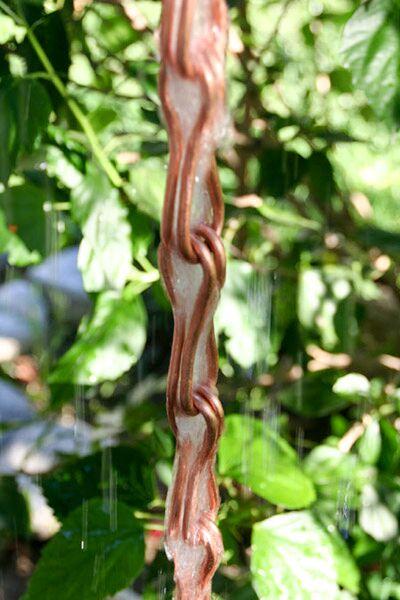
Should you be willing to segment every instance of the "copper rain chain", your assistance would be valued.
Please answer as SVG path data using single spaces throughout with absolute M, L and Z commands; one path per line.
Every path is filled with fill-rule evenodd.
M 177 442 L 173 481 L 167 499 L 165 546 L 168 555 L 175 563 L 176 600 L 208 600 L 211 596 L 211 581 L 219 563 L 223 549 L 221 536 L 215 522 L 219 505 L 219 496 L 214 473 L 215 456 L 223 425 L 223 411 L 216 388 L 218 368 L 218 357 L 213 328 L 213 317 L 225 276 L 225 255 L 220 236 L 223 222 L 223 201 L 216 167 L 215 154 L 225 113 L 225 51 L 227 32 L 227 12 L 224 0 L 163 0 L 161 27 L 161 68 L 159 86 L 164 117 L 168 128 L 170 157 L 161 231 L 161 244 L 159 250 L 159 264 L 174 313 L 174 333 L 167 389 L 167 413 Z

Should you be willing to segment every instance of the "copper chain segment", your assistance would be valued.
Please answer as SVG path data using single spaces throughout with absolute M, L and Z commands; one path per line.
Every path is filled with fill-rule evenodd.
M 215 523 L 219 506 L 219 496 L 214 473 L 215 456 L 223 425 L 223 411 L 216 388 L 218 368 L 218 356 L 213 327 L 213 317 L 225 276 L 225 255 L 220 236 L 223 223 L 223 202 L 214 155 L 225 119 L 225 52 L 227 32 L 227 12 L 224 0 L 163 0 L 161 27 L 161 67 L 159 87 L 163 111 L 168 130 L 170 155 L 159 251 L 159 264 L 174 313 L 174 333 L 167 389 L 167 412 L 177 442 L 173 482 L 168 494 L 166 517 L 166 551 L 175 564 L 176 600 L 209 600 L 211 596 L 211 581 L 220 561 L 223 548 L 220 533 Z

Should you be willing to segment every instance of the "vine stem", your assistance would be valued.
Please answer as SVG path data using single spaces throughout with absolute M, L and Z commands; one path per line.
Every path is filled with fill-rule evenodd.
M 100 165 L 107 175 L 114 186 L 121 187 L 123 182 L 119 174 L 107 157 L 90 122 L 75 100 L 69 97 L 67 89 L 57 74 L 35 34 L 31 28 L 27 28 L 27 35 L 35 51 L 54 85 L 64 99 L 72 113 L 80 125 L 85 134 Z
M 65 101 L 71 112 L 73 114 L 87 138 L 94 154 L 103 170 L 107 175 L 111 182 L 116 187 L 122 187 L 123 181 L 118 172 L 106 155 L 94 130 L 88 118 L 83 112 L 76 101 L 69 96 L 68 91 L 66 87 L 56 72 L 52 64 L 34 32 L 25 20 L 22 15 L 17 15 L 0 0 L 0 6 L 2 9 L 7 8 L 6 12 L 26 27 L 27 32 L 27 36 L 32 46 L 53 84 Z

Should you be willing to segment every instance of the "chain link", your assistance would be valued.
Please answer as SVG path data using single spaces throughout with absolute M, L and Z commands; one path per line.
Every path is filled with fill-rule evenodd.
M 223 549 L 221 536 L 215 522 L 219 505 L 219 496 L 214 473 L 215 456 L 223 425 L 223 409 L 217 393 L 218 354 L 213 329 L 213 317 L 225 277 L 225 255 L 220 236 L 223 223 L 223 202 L 214 155 L 222 123 L 225 119 L 225 53 L 227 30 L 227 12 L 224 0 L 163 0 L 161 27 L 161 67 L 159 83 L 160 96 L 169 136 L 170 155 L 159 251 L 159 265 L 173 309 L 174 319 L 174 333 L 167 389 L 167 412 L 177 442 L 173 482 L 168 494 L 166 517 L 166 551 L 175 564 L 176 600 L 208 600 L 211 596 L 211 581 L 219 563 Z

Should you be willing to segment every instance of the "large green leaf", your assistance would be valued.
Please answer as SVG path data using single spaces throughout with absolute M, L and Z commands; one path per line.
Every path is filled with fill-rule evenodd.
M 165 190 L 166 172 L 166 168 L 165 164 L 162 160 L 155 158 L 151 158 L 139 162 L 130 169 L 130 185 L 126 187 L 126 192 L 133 203 L 137 205 L 140 210 L 156 220 L 160 221 Z
M 33 79 L 14 79 L 6 81 L 0 89 L 0 138 L 2 142 L 2 150 L 0 154 L 0 181 L 7 181 L 18 157 L 24 153 L 30 153 L 47 124 L 51 110 L 51 104 L 45 89 L 39 82 Z
M 299 281 L 298 296 L 298 318 L 305 331 L 313 339 L 319 333 L 322 347 L 329 351 L 334 350 L 343 351 L 348 349 L 357 331 L 357 324 L 352 313 L 349 309 L 353 292 L 353 273 L 348 269 L 340 265 L 327 265 L 323 268 L 306 267 L 301 270 Z
M 300 468 L 295 452 L 286 441 L 259 419 L 237 415 L 229 415 L 226 420 L 225 430 L 222 437 L 219 450 L 219 471 L 221 475 L 231 477 L 240 483 L 250 488 L 253 492 L 274 504 L 280 505 L 288 508 L 300 508 L 308 506 L 315 500 L 315 491 L 311 481 Z
M 112 187 L 106 175 L 91 166 L 84 180 L 72 193 L 72 214 L 81 227 L 83 235 L 78 258 L 78 265 L 82 272 L 85 289 L 89 291 L 101 291 L 107 289 L 121 289 L 125 284 L 131 272 L 132 266 L 131 228 L 128 219 L 128 211 L 120 202 L 118 191 Z
M 143 350 L 146 339 L 146 328 L 147 318 L 145 309 L 142 299 L 138 296 L 132 296 L 127 288 L 122 295 L 114 291 L 105 292 L 98 297 L 91 318 L 82 324 L 77 339 L 70 349 L 61 358 L 50 377 L 50 382 L 55 383 L 63 382 L 90 385 L 109 380 L 115 380 L 137 362 Z
M 92 500 L 71 513 L 65 521 L 61 530 L 46 546 L 29 584 L 24 600 L 86 600 L 100 600 L 128 586 L 139 575 L 144 563 L 144 546 L 143 527 L 134 517 L 130 508 L 119 502 L 106 508 L 100 500 Z
M 322 598 L 329 600 L 337 600 L 339 592 L 338 583 L 357 593 L 359 576 L 350 554 L 331 525 L 331 534 L 321 522 L 308 510 L 277 515 L 255 525 L 253 529 L 251 567 L 253 578 L 253 584 L 258 596 L 262 600 L 274 600 L 280 598 L 303 600 Z
M 374 465 L 378 462 L 381 452 L 382 447 L 381 432 L 379 422 L 377 419 L 371 418 L 358 444 L 358 452 L 362 461 L 367 464 Z
M 395 7 L 392 0 L 373 0 L 362 3 L 348 22 L 344 30 L 342 48 L 346 66 L 351 70 L 354 86 L 363 90 L 377 114 L 382 117 L 392 117 L 398 97 L 400 82 L 400 38 Z
M 108 448 L 89 456 L 70 460 L 42 478 L 41 484 L 45 495 L 57 517 L 62 519 L 72 510 L 81 505 L 84 500 L 115 493 L 118 499 L 127 505 L 144 510 L 154 497 L 154 491 L 153 470 L 145 453 L 139 448 L 123 446 L 113 448 Z

